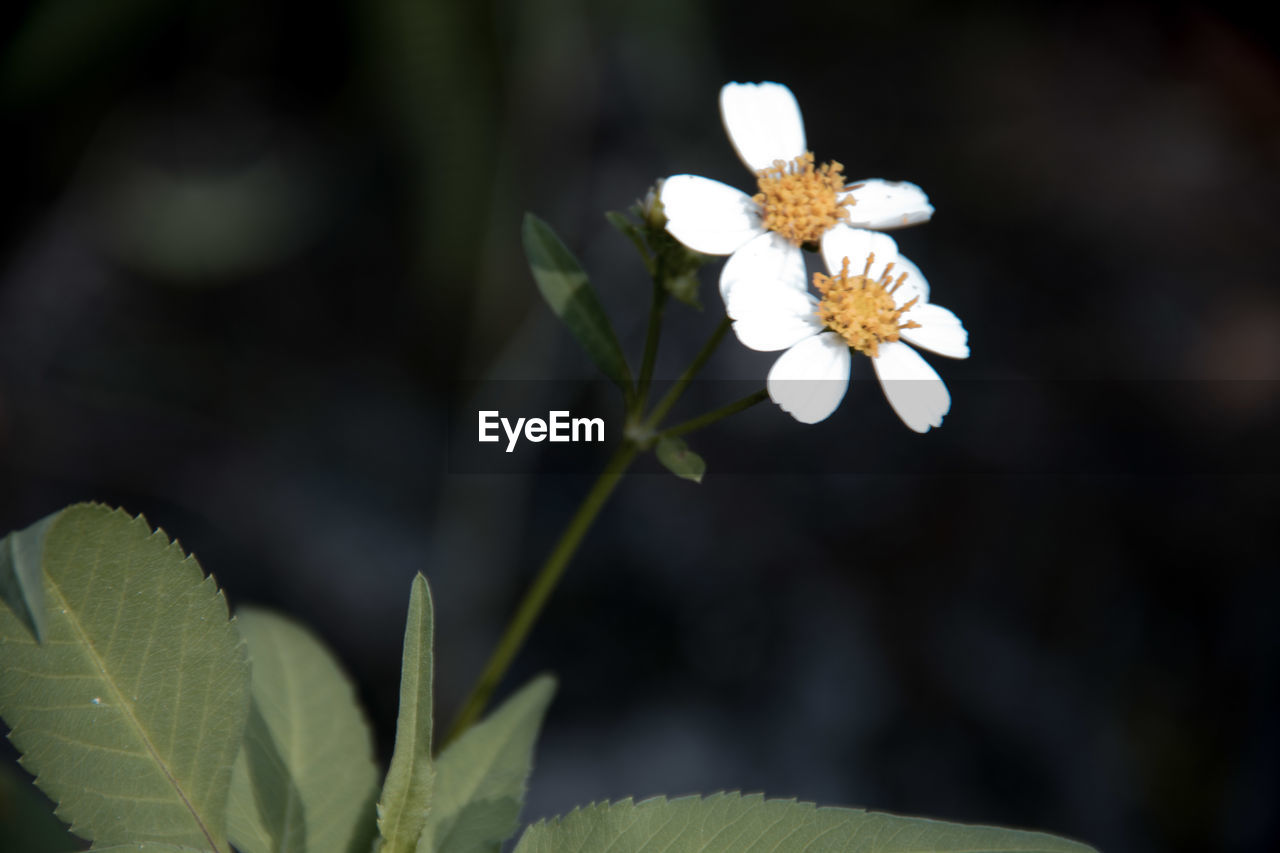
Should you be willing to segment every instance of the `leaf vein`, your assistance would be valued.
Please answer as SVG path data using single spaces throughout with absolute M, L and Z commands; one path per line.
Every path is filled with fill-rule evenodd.
M 74 611 L 70 608 L 68 599 L 55 579 L 47 577 L 48 587 L 64 610 L 69 625 L 82 642 L 86 652 L 113 693 L 122 713 L 190 814 L 209 844 L 211 850 L 220 853 L 219 849 L 203 819 L 197 812 L 179 783 L 147 734 L 133 708 L 126 701 L 114 679 L 109 676 L 104 662 L 91 642 L 85 627 Z M 101 545 L 92 564 L 91 577 L 101 563 Z

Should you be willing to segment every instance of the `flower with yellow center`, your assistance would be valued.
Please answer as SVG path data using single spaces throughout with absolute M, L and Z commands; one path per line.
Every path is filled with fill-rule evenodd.
M 784 351 L 768 373 L 767 388 L 772 400 L 802 423 L 815 423 L 826 419 L 838 406 L 848 387 L 854 350 L 868 356 L 890 405 L 908 427 L 922 433 L 940 424 L 951 404 L 948 390 L 936 372 L 909 344 L 954 358 L 968 357 L 967 331 L 951 311 L 929 302 L 929 285 L 916 265 L 898 253 L 896 243 L 888 235 L 850 228 L 834 229 L 821 244 L 828 275 L 814 275 L 816 295 L 810 292 L 803 258 L 773 267 L 768 280 L 752 272 L 769 257 L 755 248 L 743 249 L 726 267 L 726 309 L 738 337 L 745 346 L 761 351 Z
M 756 273 L 763 278 L 801 257 L 801 246 L 821 245 L 837 230 L 851 228 L 884 230 L 928 221 L 934 211 L 925 194 L 915 184 L 874 179 L 849 182 L 839 162 L 819 163 L 807 147 L 800 110 L 793 94 L 783 85 L 767 82 L 756 84 L 727 83 L 720 92 L 721 115 L 731 143 L 747 168 L 755 174 L 757 192 L 751 195 L 717 181 L 692 175 L 676 175 L 663 180 L 661 194 L 669 232 L 692 250 L 713 255 L 731 255 L 729 263 L 750 246 L 752 255 L 762 262 Z M 724 273 L 720 285 L 724 294 Z
M 900 323 L 903 314 L 912 308 L 919 300 L 918 295 L 899 305 L 892 296 L 905 283 L 908 273 L 900 273 L 895 281 L 892 275 L 893 262 L 887 265 L 877 280 L 869 275 L 876 256 L 868 254 L 862 275 L 850 276 L 848 256 L 842 259 L 840 272 L 833 276 L 814 274 L 814 286 L 823 296 L 818 305 L 818 315 L 827 328 L 840 334 L 851 348 L 874 358 L 879 356 L 879 344 L 900 340 L 900 330 L 921 327 L 913 318 Z

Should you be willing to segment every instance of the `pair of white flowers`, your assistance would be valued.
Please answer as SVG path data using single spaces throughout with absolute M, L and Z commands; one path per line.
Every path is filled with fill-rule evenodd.
M 711 255 L 729 255 L 721 274 L 720 291 L 738 339 L 757 351 L 784 351 L 768 374 L 767 389 L 772 400 L 802 423 L 817 423 L 831 415 L 847 391 L 854 349 L 868 355 L 890 405 L 908 427 L 920 433 L 940 424 L 950 405 L 950 395 L 937 373 L 908 343 L 956 359 L 968 357 L 967 332 L 952 312 L 929 302 L 929 283 L 912 262 L 899 254 L 894 239 L 877 231 L 928 221 L 934 209 L 915 184 L 874 179 L 846 183 L 839 163 L 817 165 L 807 147 L 800 109 L 790 89 L 777 83 L 730 84 L 720 91 L 722 121 L 737 154 L 757 178 L 759 192 L 751 196 L 720 182 L 692 175 L 675 175 L 662 182 L 661 195 L 669 232 L 689 248 Z M 818 245 L 829 274 L 814 274 L 812 293 L 802 248 Z

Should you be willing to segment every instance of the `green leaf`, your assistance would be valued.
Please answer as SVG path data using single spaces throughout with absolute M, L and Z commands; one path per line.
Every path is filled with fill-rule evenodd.
M 152 532 L 144 519 L 98 505 L 80 504 L 60 512 L 46 528 L 41 556 L 44 577 L 46 640 L 39 645 L 13 609 L 0 605 L 0 713 L 12 728 L 10 736 L 42 790 L 58 803 L 57 813 L 75 833 L 104 846 L 153 842 L 226 852 L 225 814 L 232 764 L 239 748 L 249 707 L 246 651 L 215 582 L 162 531 Z
M 0 597 L 27 626 L 38 642 L 43 642 L 45 634 L 45 606 L 41 567 L 42 556 L 46 533 L 56 514 L 41 519 L 24 530 L 11 533 L 0 540 Z
M 542 720 L 555 689 L 554 678 L 540 677 L 529 683 L 483 721 L 472 727 L 443 751 L 437 760 L 435 794 L 430 815 L 418 844 L 417 853 L 496 853 L 503 842 L 516 831 L 532 761 L 532 751 Z
M 433 610 L 429 589 L 424 577 L 418 573 L 413 582 L 404 640 L 398 716 L 394 751 L 378 805 L 379 850 L 383 853 L 404 853 L 414 850 L 430 811 L 435 771 L 431 756 L 433 660 Z
M 631 391 L 632 377 L 619 343 L 610 322 L 578 261 L 545 222 L 530 213 L 525 216 L 523 227 L 523 245 L 532 273 L 544 298 L 553 311 L 564 323 L 595 364 L 628 395 Z
M 658 460 L 670 471 L 680 477 L 697 483 L 701 482 L 706 470 L 706 463 L 699 455 L 693 452 L 681 438 L 668 436 L 659 439 L 655 451 Z
M 10 849 L 27 853 L 68 853 L 82 849 L 83 843 L 67 832 L 66 826 L 54 816 L 54 806 L 32 783 L 30 776 L 22 771 L 15 762 L 0 759 L 0 836 Z
M 91 853 L 207 853 L 204 849 L 153 842 L 143 842 L 145 843 L 113 845 L 108 847 L 91 847 Z
M 241 853 L 366 853 L 371 839 L 378 773 L 373 758 L 372 737 L 351 684 L 338 663 L 321 642 L 300 625 L 269 611 L 241 608 L 235 621 L 247 644 L 252 668 L 250 713 L 241 750 L 234 765 L 228 809 L 228 836 Z
M 725 853 L 744 851 L 815 853 L 856 850 L 862 853 L 925 853 L 929 851 L 963 851 L 967 853 L 1088 853 L 1092 847 L 1047 834 L 993 827 L 951 823 L 842 808 L 820 808 L 791 800 L 766 800 L 761 796 L 724 793 L 702 798 L 696 796 L 670 800 L 662 798 L 591 805 L 554 820 L 533 825 L 523 835 L 514 853 Z

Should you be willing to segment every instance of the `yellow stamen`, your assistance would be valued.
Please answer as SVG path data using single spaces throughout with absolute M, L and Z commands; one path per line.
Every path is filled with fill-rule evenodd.
M 752 199 L 762 207 L 765 227 L 780 234 L 795 246 L 817 242 L 823 233 L 842 220 L 849 220 L 848 208 L 854 204 L 852 196 L 841 198 L 845 189 L 842 163 L 832 162 L 815 167 L 814 154 L 807 152 L 791 161 L 775 160 L 772 167 L 757 171 L 759 191 Z
M 899 341 L 899 330 L 920 327 L 913 319 L 900 324 L 901 316 L 919 300 L 915 297 L 900 307 L 896 306 L 892 295 L 907 278 L 907 273 L 900 274 L 895 280 L 890 273 L 894 265 L 890 263 L 878 279 L 872 279 L 869 273 L 875 257 L 873 253 L 868 256 L 862 275 L 849 276 L 849 258 L 844 258 L 841 271 L 835 277 L 816 272 L 813 283 L 823 297 L 818 306 L 818 314 L 825 325 L 842 336 L 851 347 L 873 358 L 877 356 L 879 343 Z

